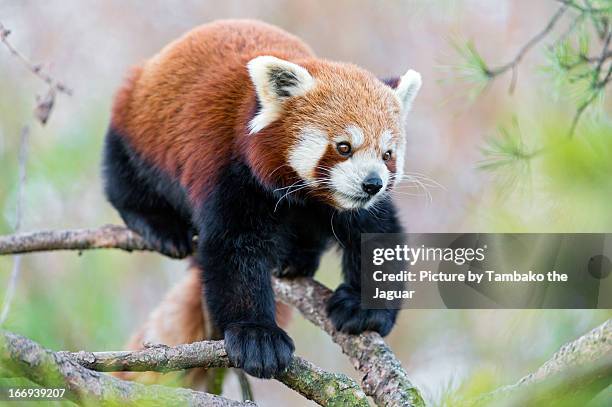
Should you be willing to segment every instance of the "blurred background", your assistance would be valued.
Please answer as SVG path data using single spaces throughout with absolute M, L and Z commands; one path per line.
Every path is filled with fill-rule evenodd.
M 74 90 L 73 96 L 58 95 L 51 118 L 44 128 L 31 117 L 36 95 L 44 95 L 47 87 L 0 46 L 0 234 L 12 233 L 16 218 L 19 137 L 22 126 L 31 126 L 21 231 L 91 227 L 122 221 L 103 197 L 100 174 L 100 154 L 114 92 L 129 67 L 149 57 L 170 41 L 195 26 L 218 18 L 257 18 L 279 26 L 305 39 L 320 57 L 356 63 L 383 77 L 399 75 L 411 68 L 422 73 L 424 84 L 408 120 L 407 170 L 424 184 L 408 183 L 395 197 L 404 225 L 412 232 L 612 232 L 612 133 L 611 106 L 602 90 L 584 113 L 572 137 L 567 136 L 577 108 L 585 98 L 563 80 L 558 68 L 559 50 L 550 45 L 573 26 L 576 13 L 569 9 L 547 37 L 527 53 L 517 67 L 516 85 L 511 93 L 511 71 L 487 81 L 482 78 L 483 68 L 501 66 L 512 60 L 523 46 L 542 29 L 561 5 L 556 1 L 423 0 L 405 1 L 324 0 L 310 1 L 266 0 L 250 1 L 132 1 L 106 0 L 18 1 L 0 0 L 0 21 L 11 30 L 10 41 L 22 53 Z M 110 251 L 35 254 L 24 257 L 13 303 L 4 327 L 57 350 L 118 350 L 186 268 L 186 262 L 173 261 L 154 254 Z M 561 346 L 612 316 L 609 310 L 404 310 L 388 341 L 413 380 L 432 404 L 441 405 L 456 392 L 475 393 L 513 382 L 536 368 Z M 288 331 L 296 343 L 297 354 L 330 371 L 343 372 L 357 378 L 349 362 L 327 335 L 295 315 Z M 312 405 L 276 381 L 252 380 L 256 400 L 261 406 Z M 326 256 L 317 278 L 332 288 L 339 284 L 339 258 L 334 251 Z M 596 51 L 602 47 L 596 34 L 578 26 L 572 34 Z M 0 256 L 0 295 L 5 290 L 14 259 Z M 240 399 L 238 384 L 231 375 L 223 394 Z

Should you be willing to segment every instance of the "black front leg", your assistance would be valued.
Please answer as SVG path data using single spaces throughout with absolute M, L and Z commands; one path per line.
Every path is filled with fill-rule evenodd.
M 270 273 L 271 265 L 267 258 L 276 248 L 256 234 L 247 232 L 239 235 L 225 235 L 222 241 L 209 237 L 200 242 L 199 255 L 207 303 L 215 323 L 224 334 L 225 346 L 230 360 L 234 366 L 241 368 L 249 374 L 261 378 L 270 378 L 285 369 L 291 360 L 294 349 L 293 340 L 275 323 L 275 305 Z
M 228 185 L 201 210 L 202 217 L 198 222 L 201 226 L 197 258 L 202 268 L 202 276 L 207 304 L 214 322 L 224 335 L 225 345 L 228 356 L 233 365 L 256 377 L 270 378 L 284 370 L 291 360 L 294 349 L 293 340 L 275 323 L 275 304 L 271 281 L 271 270 L 279 263 L 278 256 L 283 250 L 283 237 L 270 213 L 264 197 L 259 197 L 256 189 L 244 194 L 249 197 L 249 201 L 245 201 L 234 186 Z
M 381 203 L 374 213 L 363 210 L 352 214 L 340 214 L 338 221 L 333 223 L 339 243 L 343 248 L 343 269 L 344 283 L 339 286 L 329 300 L 327 306 L 327 312 L 337 330 L 350 334 L 359 334 L 365 331 L 376 331 L 384 337 L 390 332 L 395 322 L 399 310 L 391 309 L 362 309 L 361 304 L 361 233 L 401 233 L 402 229 L 392 204 L 389 200 Z

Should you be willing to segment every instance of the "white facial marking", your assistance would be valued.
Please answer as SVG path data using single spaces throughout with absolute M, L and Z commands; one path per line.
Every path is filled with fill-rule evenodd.
M 306 69 L 294 63 L 271 56 L 259 56 L 248 62 L 247 68 L 255 89 L 259 101 L 261 105 L 261 110 L 249 123 L 250 134 L 256 133 L 278 119 L 282 111 L 282 104 L 288 98 L 303 95 L 314 87 L 314 80 Z
M 358 151 L 350 158 L 334 166 L 330 173 L 330 180 L 333 190 L 333 196 L 339 206 L 346 209 L 366 208 L 370 206 L 382 196 L 389 182 L 390 174 L 377 152 L 373 151 Z M 362 184 L 372 173 L 380 177 L 383 185 L 379 193 L 371 198 L 362 190 Z M 371 199 L 366 201 L 366 197 Z
M 394 176 L 394 181 L 393 185 L 395 186 L 401 182 L 403 175 L 404 171 L 404 158 L 405 154 L 406 142 L 405 137 L 400 137 L 399 141 L 397 145 L 396 150 L 394 153 L 396 161 L 396 168 Z
M 364 143 L 365 137 L 363 132 L 362 129 L 355 125 L 351 125 L 347 126 L 346 131 L 349 135 L 350 136 L 351 144 L 353 148 L 357 148 L 359 147 Z
M 314 180 L 315 170 L 318 163 L 325 152 L 329 143 L 328 137 L 325 132 L 315 128 L 307 128 L 302 131 L 296 144 L 289 153 L 289 163 L 291 166 L 302 179 L 309 181 Z
M 389 130 L 385 130 L 382 134 L 381 136 L 380 143 L 381 150 L 383 153 L 390 150 L 393 150 L 393 135 L 391 131 Z

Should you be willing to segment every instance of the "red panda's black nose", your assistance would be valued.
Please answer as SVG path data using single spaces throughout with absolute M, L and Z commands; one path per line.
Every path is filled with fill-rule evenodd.
M 382 179 L 377 175 L 371 174 L 363 181 L 362 186 L 363 191 L 372 196 L 379 192 L 383 185 Z

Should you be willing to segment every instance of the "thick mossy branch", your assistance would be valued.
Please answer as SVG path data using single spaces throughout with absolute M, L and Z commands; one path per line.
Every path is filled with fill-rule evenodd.
M 342 374 L 337 374 L 326 372 L 304 359 L 295 356 L 285 372 L 275 377 L 276 379 L 308 398 L 323 406 L 341 407 L 348 406 L 369 406 L 367 398 L 362 389 L 353 380 Z
M 148 371 L 165 372 L 189 369 L 199 367 L 209 368 L 232 367 L 228 358 L 222 341 L 202 341 L 173 347 L 161 345 L 148 347 L 142 350 L 134 351 L 102 352 L 59 352 L 59 354 L 74 360 L 86 368 L 97 371 Z M 300 357 L 294 357 L 286 371 L 275 378 L 295 391 L 323 406 L 368 406 L 366 395 L 354 381 L 345 375 L 341 374 L 332 374 L 321 369 Z
M 138 383 L 123 381 L 107 375 L 89 370 L 78 364 L 67 355 L 55 353 L 44 348 L 30 339 L 4 331 L 0 331 L 0 365 L 17 377 L 24 377 L 44 388 L 65 388 L 67 398 L 79 404 L 86 405 L 115 406 L 121 405 L 126 406 L 158 405 L 171 406 L 256 406 L 251 402 L 238 402 L 222 397 L 202 392 L 156 385 L 143 385 Z

